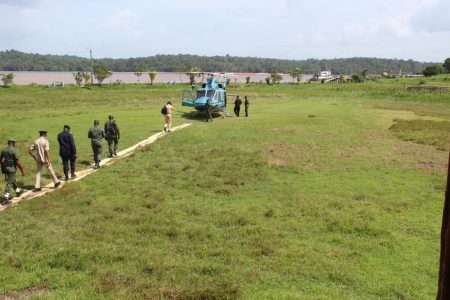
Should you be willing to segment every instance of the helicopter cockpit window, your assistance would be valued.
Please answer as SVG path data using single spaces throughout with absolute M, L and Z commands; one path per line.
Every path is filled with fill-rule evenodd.
M 199 98 L 206 97 L 204 96 L 210 97 L 210 98 L 214 96 L 215 90 L 208 90 L 206 94 L 205 91 L 206 90 L 197 90 L 197 99 Z
M 203 90 L 197 90 L 197 99 L 200 98 L 204 97 L 205 95 L 205 91 Z

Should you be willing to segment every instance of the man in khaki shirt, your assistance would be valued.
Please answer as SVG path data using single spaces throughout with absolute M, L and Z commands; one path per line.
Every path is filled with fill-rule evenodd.
M 41 191 L 40 181 L 41 179 L 41 171 L 44 165 L 48 171 L 52 178 L 56 189 L 61 183 L 56 176 L 51 164 L 51 161 L 49 151 L 49 143 L 47 137 L 47 132 L 46 130 L 39 131 L 40 137 L 34 141 L 29 150 L 29 153 L 33 158 L 36 162 L 36 175 L 34 192 L 38 192 Z M 33 153 L 35 150 L 36 154 Z

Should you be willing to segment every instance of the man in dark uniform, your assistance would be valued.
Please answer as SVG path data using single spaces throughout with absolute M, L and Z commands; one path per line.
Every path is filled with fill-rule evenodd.
M 4 191 L 4 197 L 2 205 L 6 205 L 10 203 L 11 193 L 12 193 L 11 188 L 15 189 L 16 196 L 20 196 L 22 190 L 17 186 L 16 179 L 16 172 L 18 167 L 23 177 L 25 174 L 20 162 L 20 156 L 19 152 L 15 148 L 16 142 L 15 138 L 8 138 L 8 146 L 1 152 L 0 157 L 1 168 L 2 172 L 5 176 L 6 183 Z
M 209 120 L 213 121 L 212 116 L 212 110 L 211 103 L 210 99 L 207 99 L 205 106 L 206 122 L 209 122 Z
M 70 179 L 68 174 L 69 170 L 69 161 L 70 165 L 71 177 L 72 179 L 76 177 L 75 172 L 75 163 L 77 156 L 76 148 L 73 136 L 70 130 L 70 125 L 64 125 L 63 132 L 59 133 L 57 138 L 60 148 L 59 154 L 60 154 L 62 160 L 65 179 L 67 181 Z
M 109 151 L 109 157 L 112 157 L 113 155 L 117 156 L 118 143 L 120 138 L 120 131 L 119 129 L 116 121 L 112 115 L 109 115 L 108 120 L 105 124 L 104 129 L 106 135 L 106 139 L 108 143 Z
M 91 127 L 88 133 L 88 138 L 92 139 L 91 140 L 91 144 L 94 156 L 94 161 L 95 163 L 94 168 L 96 169 L 100 168 L 100 162 L 102 158 L 102 142 L 105 137 L 105 133 L 104 130 L 99 127 L 99 120 L 95 120 L 94 123 L 94 127 Z
M 242 103 L 242 102 L 238 95 L 234 103 L 234 112 L 237 117 L 239 117 L 240 111 L 240 107 Z
M 245 117 L 248 117 L 248 111 L 249 105 L 249 101 L 247 96 L 245 96 L 245 102 L 244 100 L 245 110 Z

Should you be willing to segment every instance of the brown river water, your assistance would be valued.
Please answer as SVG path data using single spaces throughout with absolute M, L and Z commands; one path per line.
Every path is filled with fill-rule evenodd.
M 72 72 L 47 72 L 13 71 L 14 75 L 13 83 L 17 85 L 28 85 L 32 84 L 49 85 L 55 82 L 64 82 L 64 84 L 75 84 L 74 76 Z M 132 72 L 113 72 L 112 76 L 104 81 L 104 83 L 114 83 L 119 81 L 123 83 L 149 83 L 149 78 L 148 73 L 143 73 L 139 78 Z M 154 83 L 189 83 L 189 77 L 183 73 L 171 72 L 158 72 Z M 265 82 L 265 78 L 270 75 L 267 73 L 233 73 L 226 76 L 233 82 L 245 83 L 248 75 L 250 78 L 250 82 Z M 287 74 L 281 74 L 283 78 L 282 83 L 292 82 L 292 78 Z M 207 75 L 202 75 L 196 78 L 196 82 L 205 82 Z M 308 81 L 313 75 L 303 75 L 302 81 Z M 5 73 L 12 73 L 8 71 L 0 71 L 0 74 Z M 215 77 L 220 79 L 222 75 Z M 96 81 L 94 78 L 94 84 Z

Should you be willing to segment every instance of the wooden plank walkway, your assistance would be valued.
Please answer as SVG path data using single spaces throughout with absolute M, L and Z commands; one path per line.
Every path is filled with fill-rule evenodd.
M 26 191 L 19 197 L 15 197 L 9 200 L 11 203 L 7 205 L 0 205 L 0 212 L 6 209 L 7 207 L 16 205 L 24 200 L 29 200 L 46 195 L 47 194 L 62 188 L 65 184 L 78 181 L 95 172 L 96 172 L 102 169 L 98 169 L 88 168 L 76 172 L 76 178 L 73 179 L 67 182 L 65 181 L 61 181 L 61 185 L 57 188 L 54 188 L 54 183 L 51 183 L 43 187 L 41 192 Z M 160 132 L 132 146 L 117 153 L 117 157 L 103 159 L 99 165 L 102 166 L 109 165 L 116 162 L 122 158 L 126 157 L 134 153 L 138 149 L 153 143 L 160 138 L 172 133 Z M 191 123 L 186 123 L 172 128 L 172 132 L 185 128 L 191 125 Z

